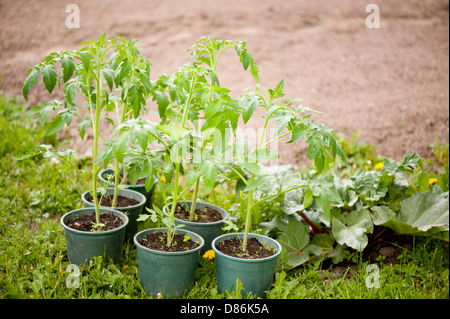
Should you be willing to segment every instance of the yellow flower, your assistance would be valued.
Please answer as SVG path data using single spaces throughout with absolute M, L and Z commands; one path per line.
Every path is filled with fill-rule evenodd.
M 438 182 L 438 179 L 434 178 L 430 178 L 429 181 L 429 185 L 431 185 Z
M 383 162 L 380 162 L 376 164 L 375 167 L 376 170 L 381 170 L 382 169 L 384 165 Z
M 63 274 L 64 276 L 64 272 L 65 273 L 63 269 L 59 268 L 61 269 L 59 270 L 62 276 Z
M 128 269 L 128 265 L 124 265 L 123 268 L 123 270 L 127 270 Z
M 206 258 L 211 259 L 215 258 L 215 252 L 213 250 L 209 250 L 207 251 L 206 251 L 202 257 L 206 259 Z
M 161 180 L 165 183 L 166 183 L 166 179 L 164 175 L 162 177 L 161 175 Z

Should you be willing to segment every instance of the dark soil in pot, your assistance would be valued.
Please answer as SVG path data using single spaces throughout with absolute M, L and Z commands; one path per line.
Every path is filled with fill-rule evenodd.
M 203 208 L 196 208 L 194 212 L 194 217 L 192 222 L 207 223 L 216 222 L 222 220 L 222 215 L 217 211 L 209 207 L 205 207 Z M 182 220 L 189 221 L 190 216 L 190 212 L 185 206 L 178 202 L 175 212 L 175 218 Z
M 185 235 L 181 234 L 175 235 L 171 246 L 169 248 L 167 245 L 167 233 L 152 233 L 145 236 L 140 243 L 143 246 L 150 249 L 169 252 L 177 252 L 195 249 L 195 248 L 199 246 L 199 243 L 190 239 L 186 240 Z
M 118 194 L 116 207 L 127 207 L 134 206 L 139 204 L 139 201 L 135 200 L 135 199 L 119 195 Z M 107 207 L 111 207 L 112 205 L 113 197 L 108 195 L 98 195 L 97 197 L 99 201 L 101 199 L 100 205 L 103 206 Z M 87 199 L 90 203 L 93 203 L 93 198 L 91 197 Z
M 256 238 L 248 238 L 247 245 L 247 251 L 245 252 L 242 251 L 242 245 L 241 241 L 237 238 L 231 238 L 233 239 L 224 240 L 216 245 L 217 250 L 229 256 L 234 257 L 245 259 L 257 259 L 269 257 L 277 253 L 271 247 L 267 247 L 259 242 Z
M 67 226 L 73 229 L 81 231 L 88 231 L 86 232 L 92 231 L 94 223 L 96 222 L 95 213 L 91 215 L 84 215 L 77 218 L 67 223 Z M 106 231 L 114 229 L 119 227 L 123 224 L 123 220 L 111 213 L 104 213 L 99 216 L 100 221 L 104 226 L 101 231 Z

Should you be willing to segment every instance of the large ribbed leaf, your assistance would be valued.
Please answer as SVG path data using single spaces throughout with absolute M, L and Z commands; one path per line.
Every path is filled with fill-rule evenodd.
M 336 240 L 341 245 L 346 245 L 359 251 L 361 251 L 368 245 L 368 238 L 366 233 L 371 233 L 373 230 L 373 224 L 367 209 L 353 211 L 345 216 L 341 215 L 332 219 L 332 233 Z
M 278 239 L 279 243 L 283 246 L 283 250 L 287 253 L 288 258 L 287 265 L 293 268 L 305 262 L 309 259 L 309 251 L 307 248 L 310 240 L 309 238 L 308 225 L 302 221 L 298 220 L 293 216 L 289 217 L 289 222 L 285 230 L 282 234 Z
M 405 199 L 401 202 L 401 210 L 397 213 L 385 206 L 374 207 L 375 214 L 373 216 L 374 225 L 382 225 L 390 228 L 399 234 L 406 235 L 410 235 L 431 236 L 441 238 L 448 241 L 449 237 L 449 192 L 444 192 L 435 191 L 431 192 L 417 193 L 409 198 Z

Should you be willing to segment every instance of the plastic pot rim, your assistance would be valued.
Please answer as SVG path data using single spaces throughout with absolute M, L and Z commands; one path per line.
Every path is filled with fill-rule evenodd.
M 147 201 L 146 197 L 142 194 L 136 191 L 129 189 L 118 189 L 118 194 L 122 196 L 127 197 L 124 193 L 131 192 L 135 193 L 135 194 L 139 199 L 138 198 L 139 203 L 135 205 L 131 206 L 117 206 L 112 209 L 116 210 L 121 209 L 127 210 L 131 210 L 139 207 L 145 205 L 146 201 Z M 91 191 L 85 191 L 81 196 L 83 201 L 89 204 L 89 205 L 93 205 L 93 203 L 91 203 L 87 200 L 87 196 L 91 196 L 93 195 L 89 192 Z M 106 190 L 109 191 L 114 191 L 114 187 L 107 187 Z M 111 209 L 111 207 L 107 206 L 103 206 L 101 205 L 98 207 Z M 101 191 L 101 188 L 97 189 Z
M 95 212 L 95 207 L 87 207 L 73 210 L 63 215 L 60 219 L 60 223 L 64 229 L 69 231 L 73 233 L 81 234 L 91 236 L 96 236 L 105 235 L 117 232 L 124 228 L 129 224 L 129 220 L 127 215 L 117 210 L 111 209 L 107 209 L 102 206 L 99 211 L 99 213 L 108 213 L 112 212 L 120 217 L 124 222 L 121 226 L 117 227 L 117 228 L 105 231 L 98 231 L 94 232 L 90 231 L 82 231 L 71 228 L 66 225 L 64 221 L 67 217 L 75 213 L 85 211 L 89 211 L 93 213 Z
M 229 214 L 226 210 L 219 206 L 210 203 L 204 202 L 197 202 L 197 204 L 204 204 L 210 206 L 219 208 L 218 212 L 221 214 L 222 218 L 221 220 L 213 222 L 206 222 L 206 223 L 190 221 L 181 219 L 174 217 L 175 221 L 177 221 L 180 223 L 187 225 L 201 227 L 205 227 L 217 225 L 224 222 L 224 221 L 228 219 L 230 215 Z M 167 210 L 166 212 L 166 207 L 170 206 L 171 208 L 172 204 L 171 202 L 163 207 L 163 210 L 164 214 L 168 215 Z M 192 203 L 192 201 L 181 201 L 184 203 Z
M 200 242 L 199 246 L 193 249 L 185 251 L 169 252 L 165 251 L 161 251 L 148 248 L 140 244 L 137 239 L 141 234 L 146 233 L 155 233 L 160 232 L 167 233 L 167 228 L 150 228 L 141 231 L 137 233 L 133 236 L 133 241 L 138 248 L 148 252 L 160 255 L 165 255 L 169 256 L 171 255 L 176 256 L 188 254 L 196 253 L 200 251 L 204 245 L 204 239 L 199 234 L 186 230 L 178 229 L 175 231 L 186 235 L 193 235 L 198 237 Z
M 243 239 L 245 234 L 243 233 L 227 233 L 229 234 L 224 234 L 217 237 L 211 242 L 211 247 L 215 253 L 217 258 L 218 255 L 226 259 L 240 262 L 245 263 L 260 263 L 264 262 L 278 258 L 282 251 L 282 247 L 280 243 L 274 239 L 264 235 L 249 233 L 248 238 L 253 238 L 251 237 L 257 238 L 260 243 L 264 243 L 257 237 L 261 237 L 268 240 L 274 242 L 277 247 L 277 252 L 273 255 L 268 257 L 255 259 L 248 259 L 230 256 L 223 253 L 219 251 L 216 247 L 216 243 L 218 243 L 226 239 L 230 239 L 239 236 L 239 238 Z

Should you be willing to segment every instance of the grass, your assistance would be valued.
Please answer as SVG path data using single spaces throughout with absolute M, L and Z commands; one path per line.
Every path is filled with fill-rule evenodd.
M 146 294 L 139 283 L 136 250 L 133 243 L 125 243 L 121 263 L 114 264 L 99 257 L 82 267 L 78 288 L 67 285 L 71 278 L 63 231 L 58 219 L 66 212 L 82 206 L 80 196 L 83 190 L 82 184 L 68 165 L 37 157 L 32 160 L 14 161 L 13 156 L 32 151 L 35 144 L 52 144 L 56 147 L 64 146 L 64 141 L 60 141 L 54 136 L 45 138 L 38 122 L 24 113 L 25 107 L 16 100 L 0 96 L 0 132 L 3 140 L 0 146 L 0 298 L 29 299 L 146 299 Z M 387 264 L 380 258 L 374 271 L 368 271 L 372 265 L 355 256 L 355 263 L 350 266 L 307 263 L 289 272 L 280 271 L 276 273 L 274 284 L 268 295 L 270 299 L 445 299 L 449 298 L 448 244 L 436 240 L 415 238 L 412 251 L 403 250 L 395 264 Z M 214 260 L 200 258 L 194 287 L 182 297 L 192 299 L 219 299 L 236 297 L 234 293 L 218 293 L 216 284 Z M 242 226 L 240 208 L 232 190 L 224 186 L 221 193 L 216 193 L 212 200 L 227 209 L 238 226 Z M 345 148 L 354 153 L 354 163 L 367 163 L 366 154 L 373 156 L 372 147 L 366 144 L 358 145 L 348 140 Z M 265 207 L 254 220 L 258 222 L 270 220 L 273 212 L 277 209 L 277 202 Z M 79 159 L 78 166 L 86 168 L 85 173 L 89 175 L 89 168 L 85 166 L 85 160 Z M 435 159 L 440 160 L 444 151 L 442 142 Z M 139 225 L 140 230 L 154 225 L 147 222 Z M 160 201 L 160 195 L 157 191 L 155 201 Z M 379 278 L 379 288 L 373 286 Z

